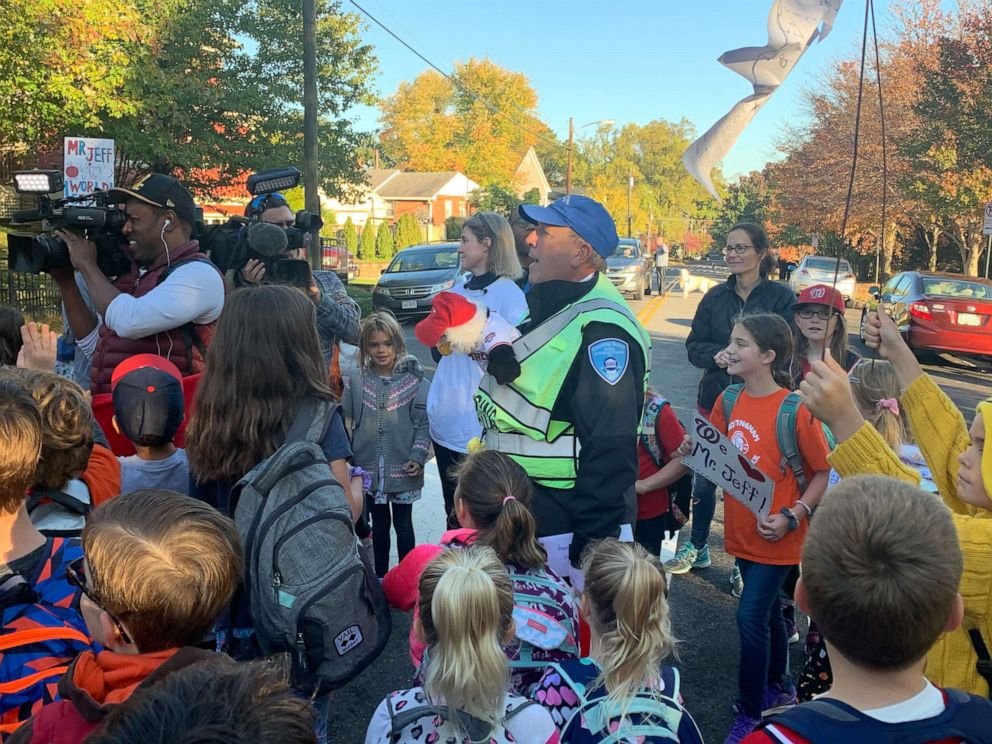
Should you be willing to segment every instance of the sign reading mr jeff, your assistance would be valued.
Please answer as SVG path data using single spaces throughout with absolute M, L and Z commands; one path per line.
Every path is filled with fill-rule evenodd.
M 692 453 L 682 459 L 683 464 L 724 490 L 753 513 L 758 520 L 768 517 L 771 508 L 774 485 L 770 479 L 752 465 L 734 444 L 697 412 L 694 416 L 691 431 Z
M 64 137 L 64 197 L 85 195 L 97 191 L 108 191 L 114 187 L 115 144 L 114 139 L 103 139 L 72 137 Z

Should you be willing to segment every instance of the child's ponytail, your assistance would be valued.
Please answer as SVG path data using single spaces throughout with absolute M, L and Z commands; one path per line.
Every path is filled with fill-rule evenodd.
M 882 360 L 875 360 L 871 362 L 860 361 L 851 372 L 849 378 L 855 403 L 865 418 L 880 434 L 890 448 L 898 453 L 907 436 L 908 428 L 901 412 L 898 402 L 900 391 L 899 383 L 895 371 L 889 362 Z
M 419 618 L 424 640 L 429 648 L 424 676 L 424 687 L 429 699 L 497 726 L 502 718 L 505 695 L 509 684 L 508 664 L 501 644 L 512 632 L 513 589 L 503 564 L 492 550 L 482 545 L 444 551 L 427 566 L 421 576 L 419 587 Z
M 546 552 L 536 538 L 536 523 L 529 509 L 533 496 L 533 486 L 525 471 L 509 457 L 493 450 L 484 449 L 467 456 L 457 471 L 458 484 L 455 498 L 463 501 L 480 532 L 478 542 L 492 548 L 504 563 L 511 562 L 529 569 L 541 568 L 547 560 Z
M 598 543 L 584 559 L 585 593 L 591 623 L 600 635 L 600 648 L 598 658 L 602 671 L 597 684 L 603 684 L 609 697 L 619 703 L 622 710 L 631 698 L 658 676 L 662 660 L 674 653 L 676 641 L 672 635 L 667 598 L 668 589 L 664 570 L 657 557 L 650 554 L 638 543 L 626 543 L 610 538 Z

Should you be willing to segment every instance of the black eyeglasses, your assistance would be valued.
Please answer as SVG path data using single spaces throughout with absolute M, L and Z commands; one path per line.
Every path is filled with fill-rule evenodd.
M 830 308 L 814 309 L 807 306 L 796 311 L 798 316 L 803 319 L 811 319 L 815 316 L 822 320 L 829 320 L 834 311 Z
M 102 603 L 98 595 L 88 586 L 83 568 L 84 557 L 80 557 L 66 564 L 66 577 L 69 583 L 77 588 L 97 606 L 109 616 L 120 632 L 122 640 L 126 643 L 133 643 L 119 618 L 108 610 Z
M 748 249 L 753 249 L 755 246 L 748 244 L 739 244 L 729 245 L 729 244 L 725 246 L 724 253 L 734 253 L 738 255 L 742 255 L 747 252 Z

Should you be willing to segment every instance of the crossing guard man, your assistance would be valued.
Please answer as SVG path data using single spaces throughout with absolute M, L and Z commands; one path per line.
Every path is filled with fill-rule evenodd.
M 635 510 L 634 485 L 638 470 L 636 440 L 650 361 L 650 338 L 605 274 L 605 259 L 615 251 L 619 243 L 614 221 L 602 205 L 584 196 L 570 195 L 547 206 L 520 205 L 519 214 L 538 227 L 536 243 L 531 249 L 529 316 L 520 327 L 521 337 L 512 344 L 521 372 L 515 380 L 503 386 L 487 373 L 474 396 L 487 447 L 505 453 L 527 470 L 536 488 L 533 509 L 540 537 L 574 533 L 568 553 L 572 566 L 579 566 L 582 551 L 590 541 L 620 534 L 621 524 L 631 523 Z

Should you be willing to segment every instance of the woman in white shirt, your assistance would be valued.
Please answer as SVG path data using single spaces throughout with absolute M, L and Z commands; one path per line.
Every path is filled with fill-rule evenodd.
M 487 366 L 487 356 L 481 352 L 470 354 L 454 353 L 441 357 L 428 394 L 427 409 L 435 454 L 440 475 L 449 529 L 458 527 L 453 511 L 455 480 L 451 472 L 467 452 L 469 440 L 482 434 L 473 398 Z M 523 273 L 516 253 L 513 232 L 507 220 L 501 215 L 491 212 L 479 212 L 464 223 L 459 251 L 462 271 L 467 273 L 467 281 L 458 284 L 450 290 L 485 306 L 514 325 L 519 325 L 529 313 L 524 294 L 514 281 Z

